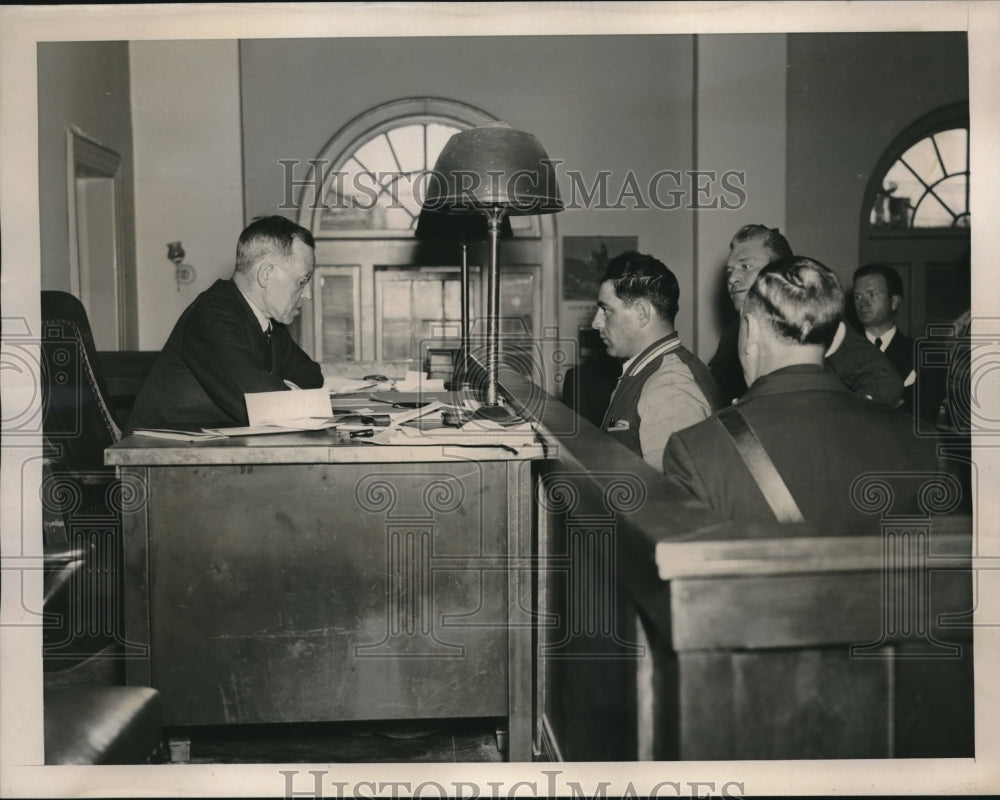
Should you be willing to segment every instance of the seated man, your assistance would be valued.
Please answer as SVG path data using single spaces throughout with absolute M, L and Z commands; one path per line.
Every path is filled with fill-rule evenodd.
M 938 378 L 939 372 L 928 376 L 918 375 L 916 370 L 914 340 L 898 329 L 896 318 L 903 301 L 904 288 L 902 278 L 894 268 L 880 264 L 867 264 L 854 272 L 853 295 L 856 313 L 868 341 L 884 353 L 904 382 L 901 410 L 909 414 L 919 411 L 921 417 L 931 428 L 937 421 L 944 393 L 943 379 Z
M 842 324 L 827 356 L 827 364 L 854 393 L 893 406 L 898 403 L 903 389 L 902 382 L 886 358 L 873 351 L 855 330 Z M 778 230 L 751 224 L 738 229 L 731 242 L 726 267 L 727 287 L 735 309 L 739 312 L 745 296 L 760 269 L 771 261 L 793 255 L 788 242 Z M 737 352 L 738 319 L 723 331 L 715 354 L 709 362 L 710 370 L 729 400 L 742 396 L 746 389 Z
M 663 449 L 672 433 L 706 418 L 721 405 L 723 399 L 706 366 L 682 346 L 674 327 L 678 307 L 679 289 L 676 277 L 663 263 L 648 255 L 630 252 L 615 257 L 609 264 L 599 289 L 598 310 L 592 323 L 604 342 L 609 356 L 626 359 L 601 427 L 642 457 L 658 470 L 662 468 Z
M 219 280 L 199 295 L 181 315 L 137 397 L 129 423 L 130 430 L 153 427 L 196 427 L 246 425 L 248 420 L 244 394 L 298 388 L 317 388 L 323 385 L 322 369 L 295 344 L 285 326 L 298 314 L 301 301 L 310 297 L 309 285 L 315 265 L 314 242 L 311 232 L 280 216 L 257 218 L 242 233 L 237 244 L 235 272 L 231 280 Z
M 878 521 L 852 504 L 851 486 L 858 477 L 869 472 L 936 472 L 937 462 L 933 440 L 915 438 L 910 419 L 898 411 L 853 394 L 824 365 L 824 356 L 841 321 L 844 297 L 836 274 L 817 262 L 800 256 L 778 260 L 760 271 L 741 308 L 738 351 L 749 390 L 739 402 L 705 421 L 672 436 L 665 451 L 664 469 L 668 477 L 724 516 L 742 521 L 774 522 L 803 520 L 827 526 L 843 535 L 878 530 Z M 916 510 L 912 484 L 895 495 L 895 510 Z M 755 465 L 752 472 L 740 451 Z

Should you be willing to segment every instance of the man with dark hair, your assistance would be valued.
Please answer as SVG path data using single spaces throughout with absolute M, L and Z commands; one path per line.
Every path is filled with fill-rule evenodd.
M 721 405 L 723 399 L 706 366 L 682 346 L 674 327 L 679 301 L 679 289 L 676 277 L 662 262 L 649 255 L 630 252 L 617 256 L 610 262 L 599 289 L 598 310 L 592 323 L 606 345 L 609 357 L 627 358 L 601 427 L 657 468 L 661 470 L 664 445 L 672 433 L 706 418 Z
M 670 438 L 664 457 L 664 472 L 676 483 L 727 518 L 751 522 L 811 521 L 841 535 L 878 530 L 878 521 L 852 503 L 852 486 L 857 478 L 869 472 L 934 473 L 938 467 L 933 441 L 915 438 L 909 418 L 896 410 L 853 394 L 824 365 L 824 356 L 841 324 L 844 295 L 834 272 L 810 258 L 783 258 L 760 270 L 742 305 L 739 322 L 738 353 L 749 389 L 736 404 Z M 904 482 L 894 496 L 894 510 L 916 509 L 915 482 Z
M 827 356 L 827 364 L 851 390 L 860 395 L 894 406 L 898 402 L 903 390 L 902 383 L 889 362 L 870 348 L 859 333 L 842 324 Z M 761 269 L 769 263 L 793 255 L 789 243 L 777 229 L 755 224 L 742 226 L 730 241 L 730 252 L 726 266 L 727 288 L 735 309 L 739 312 L 747 292 Z M 720 387 L 729 399 L 739 398 L 747 390 L 737 352 L 738 321 L 734 321 L 722 333 L 715 354 L 709 362 L 709 368 Z
M 256 218 L 242 233 L 237 244 L 236 267 L 232 280 L 219 280 L 199 295 L 181 315 L 139 394 L 129 421 L 129 429 L 160 427 L 199 427 L 247 425 L 245 393 L 321 387 L 324 379 L 320 368 L 292 339 L 286 327 L 295 319 L 303 299 L 310 299 L 309 285 L 315 265 L 314 242 L 310 232 L 282 216 Z
M 866 338 L 887 357 L 904 383 L 902 410 L 910 414 L 914 413 L 914 390 L 917 378 L 914 355 L 914 340 L 897 329 L 896 316 L 903 300 L 904 289 L 902 278 L 896 270 L 886 265 L 878 264 L 868 264 L 856 270 L 853 277 L 853 297 L 857 316 Z M 933 423 L 936 419 L 938 408 L 922 408 L 920 414 Z

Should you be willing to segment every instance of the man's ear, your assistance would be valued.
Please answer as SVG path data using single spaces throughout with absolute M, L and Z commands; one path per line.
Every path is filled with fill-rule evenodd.
M 269 282 L 270 277 L 274 267 L 273 263 L 269 261 L 265 261 L 258 264 L 256 268 L 256 283 L 262 288 L 266 288 Z
M 890 308 L 893 313 L 897 312 L 900 306 L 903 298 L 899 295 L 892 295 L 890 298 Z
M 651 305 L 648 300 L 641 298 L 636 300 L 634 305 L 637 322 L 643 327 L 649 323 L 652 313 Z

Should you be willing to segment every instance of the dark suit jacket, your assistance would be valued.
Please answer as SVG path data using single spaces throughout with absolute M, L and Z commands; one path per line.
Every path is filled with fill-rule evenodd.
M 937 464 L 934 440 L 913 435 L 913 419 L 898 411 L 853 395 L 833 373 L 814 365 L 794 365 L 760 377 L 737 405 L 788 487 L 806 521 L 828 526 L 831 533 L 846 535 L 880 530 L 878 514 L 864 513 L 852 499 L 850 486 L 865 472 L 936 472 Z M 664 469 L 668 477 L 727 518 L 751 522 L 775 522 L 774 515 L 721 423 L 715 416 L 671 436 L 664 454 Z M 894 482 L 895 510 L 917 510 L 915 490 L 920 481 L 910 477 Z
M 900 377 L 904 380 L 914 368 L 914 339 L 904 334 L 897 328 L 895 334 L 884 352 L 885 357 L 890 361 Z
M 887 358 L 850 325 L 845 325 L 846 334 L 838 349 L 826 359 L 828 366 L 850 390 L 862 397 L 870 397 L 878 402 L 895 407 L 903 393 L 903 382 Z M 716 353 L 709 362 L 710 371 L 722 390 L 731 399 L 742 397 L 747 390 L 738 354 L 738 342 L 739 320 L 737 319 L 724 330 L 718 344 Z
M 911 372 L 915 372 L 915 382 L 903 389 L 901 411 L 919 417 L 921 431 L 933 431 L 938 418 L 945 391 L 944 370 L 920 370 L 917 361 L 914 339 L 904 334 L 897 328 L 896 332 L 883 354 L 893 366 L 900 377 L 904 382 Z
M 129 423 L 129 430 L 147 427 L 193 427 L 246 425 L 248 419 L 243 393 L 286 390 L 285 379 L 304 389 L 322 387 L 323 376 L 319 365 L 307 356 L 293 340 L 283 324 L 273 322 L 270 349 L 267 338 L 249 305 L 235 284 L 229 280 L 220 280 L 198 296 L 182 314 L 138 395 Z

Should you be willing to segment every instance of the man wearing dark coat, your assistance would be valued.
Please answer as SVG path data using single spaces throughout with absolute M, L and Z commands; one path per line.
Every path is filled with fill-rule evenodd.
M 826 365 L 856 394 L 893 406 L 897 405 L 903 390 L 902 381 L 886 358 L 873 350 L 859 333 L 849 326 L 841 324 L 826 356 Z M 727 289 L 735 309 L 739 313 L 745 296 L 760 269 L 772 261 L 793 255 L 786 238 L 777 229 L 750 223 L 740 228 L 732 238 L 726 268 Z M 738 321 L 734 320 L 722 333 L 715 353 L 708 364 L 714 378 L 729 399 L 739 398 L 747 389 L 737 352 Z
M 934 440 L 915 437 L 911 420 L 899 411 L 852 393 L 835 374 L 824 368 L 824 355 L 841 323 L 844 295 L 834 272 L 812 259 L 793 256 L 761 268 L 742 305 L 737 349 L 749 390 L 735 405 L 670 437 L 664 456 L 665 475 L 727 518 L 750 522 L 772 523 L 780 519 L 754 474 L 766 476 L 768 467 L 751 469 L 740 453 L 730 419 L 738 411 L 767 457 L 804 521 L 815 523 L 839 535 L 878 531 L 878 520 L 865 510 L 856 481 L 867 473 L 897 473 L 900 483 L 893 486 L 893 511 L 917 511 L 915 472 L 927 476 L 938 471 Z
M 932 429 L 937 420 L 945 390 L 942 373 L 933 371 L 924 375 L 917 367 L 914 340 L 897 327 L 897 315 L 903 302 L 904 288 L 900 273 L 890 266 L 881 264 L 868 264 L 856 270 L 853 277 L 853 296 L 856 314 L 866 340 L 886 356 L 904 382 L 901 408 L 905 413 L 919 415 L 926 424 L 921 429 Z
M 322 387 L 322 370 L 293 340 L 285 327 L 295 319 L 302 301 L 310 297 L 309 285 L 315 265 L 314 244 L 311 232 L 280 216 L 257 218 L 242 232 L 237 247 L 235 271 L 232 280 L 218 280 L 191 303 L 178 320 L 139 394 L 129 420 L 129 430 L 148 428 L 192 428 L 247 425 L 245 393 Z

